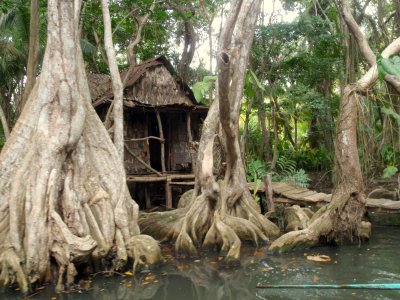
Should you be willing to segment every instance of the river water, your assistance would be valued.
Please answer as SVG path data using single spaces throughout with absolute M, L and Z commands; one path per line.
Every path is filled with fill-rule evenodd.
M 54 286 L 48 286 L 39 291 L 29 299 L 102 300 L 154 299 L 165 300 L 188 300 L 269 299 L 400 299 L 400 291 L 377 290 L 311 289 L 258 289 L 256 285 L 269 284 L 335 284 L 358 283 L 393 283 L 400 282 L 400 227 L 380 227 L 374 226 L 372 238 L 368 243 L 360 245 L 352 245 L 337 247 L 322 247 L 293 252 L 288 254 L 272 255 L 266 252 L 266 248 L 256 249 L 250 246 L 243 246 L 241 266 L 233 267 L 224 266 L 221 258 L 212 253 L 203 253 L 199 259 L 181 260 L 175 260 L 168 249 L 164 249 L 167 260 L 165 264 L 154 270 L 145 270 L 135 276 L 120 276 L 106 277 L 99 275 L 89 281 L 82 281 L 81 286 L 87 285 L 88 291 L 82 291 L 66 294 L 54 294 Z M 326 255 L 331 258 L 331 262 L 319 262 L 307 260 L 307 255 Z M 4 294 L 0 294 L 0 299 L 10 300 L 21 299 L 19 292 L 9 291 Z

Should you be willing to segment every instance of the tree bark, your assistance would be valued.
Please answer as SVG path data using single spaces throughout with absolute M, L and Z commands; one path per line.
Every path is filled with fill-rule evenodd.
M 64 1 L 48 0 L 48 38 L 41 75 L 30 95 L 22 113 L 17 123 L 0 155 L 0 285 L 6 286 L 15 281 L 25 293 L 32 284 L 42 282 L 55 265 L 57 272 L 57 291 L 71 285 L 77 272 L 74 264 L 87 263 L 92 259 L 102 262 L 113 258 L 115 268 L 121 268 L 131 257 L 134 261 L 134 268 L 143 263 L 152 264 L 161 259 L 157 243 L 151 237 L 139 235 L 139 229 L 137 225 L 138 205 L 131 199 L 126 185 L 123 164 L 105 129 L 92 106 L 79 41 L 79 20 L 81 1 L 73 0 Z
M 238 122 L 248 55 L 252 42 L 256 19 L 260 8 L 261 0 L 254 0 L 244 1 L 240 0 L 232 3 L 231 12 L 224 26 L 220 39 L 220 50 L 218 66 L 219 72 L 217 83 L 217 99 L 212 103 L 204 123 L 200 142 L 196 167 L 196 182 L 192 200 L 186 207 L 169 212 L 141 215 L 139 223 L 143 231 L 164 239 L 176 239 L 175 246 L 177 251 L 196 255 L 198 245 L 208 246 L 219 245 L 227 261 L 237 261 L 240 255 L 241 240 L 248 240 L 256 243 L 267 241 L 269 236 L 275 236 L 279 234 L 279 229 L 271 222 L 259 213 L 255 202 L 246 186 L 246 182 L 243 162 L 241 156 L 238 135 Z M 213 173 L 214 157 L 214 140 L 218 131 L 219 120 L 223 126 L 224 149 L 227 153 L 226 169 L 224 179 L 217 182 Z
M 184 21 L 185 32 L 184 30 L 184 47 L 181 59 L 179 66 L 179 74 L 183 82 L 188 82 L 189 78 L 190 65 L 193 59 L 195 52 L 197 39 L 197 35 L 193 25 L 193 22 L 190 18 Z

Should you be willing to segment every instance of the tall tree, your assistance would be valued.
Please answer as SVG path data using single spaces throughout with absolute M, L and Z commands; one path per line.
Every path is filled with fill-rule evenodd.
M 226 255 L 228 260 L 238 260 L 240 253 L 241 239 L 257 242 L 267 241 L 269 237 L 279 235 L 279 229 L 257 211 L 257 206 L 246 186 L 246 181 L 244 167 L 240 152 L 238 133 L 238 127 L 240 108 L 243 93 L 244 77 L 247 68 L 249 52 L 252 42 L 255 25 L 262 0 L 238 0 L 231 3 L 230 13 L 224 25 L 219 42 L 218 65 L 217 99 L 213 101 L 203 127 L 197 162 L 195 190 L 191 193 L 189 205 L 171 212 L 146 214 L 141 217 L 139 222 L 144 232 L 163 239 L 167 238 L 176 239 L 175 246 L 177 251 L 187 252 L 193 254 L 197 252 L 196 246 L 222 245 L 221 251 Z M 213 149 L 220 122 L 222 126 L 222 134 L 218 138 L 227 154 L 226 169 L 223 180 L 216 181 L 213 171 L 214 153 Z
M 94 259 L 98 260 L 114 257 L 115 267 L 120 267 L 126 263 L 129 257 L 135 260 L 135 266 L 142 263 L 154 263 L 160 259 L 158 244 L 150 237 L 140 235 L 137 224 L 138 206 L 130 197 L 127 190 L 122 162 L 106 131 L 91 104 L 79 40 L 79 23 L 81 0 L 48 0 L 48 37 L 42 72 L 31 93 L 17 123 L 0 155 L 0 284 L 6 285 L 15 280 L 23 291 L 27 291 L 30 284 L 42 281 L 55 263 L 57 271 L 57 290 L 71 285 L 76 274 L 75 263 Z
M 272 243 L 270 249 L 274 251 L 284 251 L 301 246 L 315 246 L 322 238 L 331 241 L 339 242 L 345 239 L 369 235 L 370 224 L 361 220 L 364 214 L 366 204 L 363 181 L 358 153 L 357 136 L 358 97 L 374 86 L 378 78 L 376 59 L 365 37 L 350 12 L 348 0 L 342 0 L 344 18 L 350 30 L 353 34 L 366 61 L 371 66 L 367 73 L 356 82 L 346 86 L 341 97 L 339 117 L 337 123 L 336 145 L 335 152 L 338 170 L 339 180 L 333 192 L 332 199 L 330 203 L 319 210 L 312 218 L 308 227 L 303 230 L 287 233 Z M 400 52 L 400 38 L 397 38 L 383 50 L 382 57 L 386 58 Z M 385 79 L 397 83 L 398 79 L 386 74 Z

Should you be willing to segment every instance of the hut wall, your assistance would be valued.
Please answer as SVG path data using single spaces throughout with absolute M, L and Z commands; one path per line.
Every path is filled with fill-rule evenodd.
M 186 123 L 186 113 L 181 113 L 179 114 L 171 114 L 170 118 L 171 122 L 170 124 L 171 144 L 171 171 L 191 171 L 192 168 L 191 163 L 191 156 L 188 138 Z
M 144 113 L 125 112 L 124 123 L 124 130 L 125 140 L 141 138 L 148 136 L 147 117 Z M 149 146 L 148 141 L 145 140 L 141 141 L 127 141 L 125 142 L 127 146 L 138 157 L 148 164 L 150 164 L 150 159 Z M 124 158 L 124 162 L 127 174 L 145 174 L 149 173 L 148 169 L 135 158 L 125 149 Z
M 193 105 L 192 101 L 180 87 L 169 71 L 162 64 L 151 68 L 132 86 L 131 90 L 125 92 L 125 98 L 136 100 L 148 105 L 156 106 L 177 104 L 190 106 Z

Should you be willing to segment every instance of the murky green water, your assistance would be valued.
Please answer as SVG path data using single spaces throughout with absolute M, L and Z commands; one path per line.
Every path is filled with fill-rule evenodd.
M 208 255 L 199 260 L 175 261 L 171 256 L 167 256 L 168 262 L 163 266 L 148 273 L 142 273 L 134 277 L 117 277 L 107 278 L 99 276 L 94 278 L 90 291 L 56 295 L 50 286 L 29 299 L 50 299 L 54 297 L 67 300 L 75 299 L 80 300 L 88 299 L 105 300 L 118 299 L 122 300 L 133 299 L 187 300 L 192 299 L 222 300 L 229 299 L 385 299 L 400 299 L 400 291 L 370 290 L 335 290 L 301 289 L 297 290 L 257 289 L 258 284 L 303 284 L 322 283 L 326 284 L 363 283 L 387 283 L 400 282 L 400 227 L 374 227 L 371 242 L 360 246 L 324 247 L 281 255 L 275 255 L 265 254 L 265 249 L 256 250 L 251 247 L 245 247 L 241 267 L 233 268 L 224 268 L 216 255 Z M 306 260 L 305 252 L 309 255 L 322 254 L 332 257 L 332 262 L 317 262 Z M 17 292 L 9 292 L 0 296 L 1 299 L 13 300 L 22 298 Z

